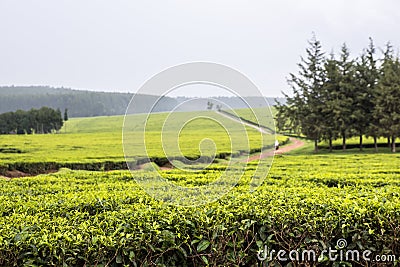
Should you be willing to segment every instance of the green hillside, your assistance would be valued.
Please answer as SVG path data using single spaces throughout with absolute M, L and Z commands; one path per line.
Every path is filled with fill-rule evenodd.
M 61 133 L 65 134 L 65 133 L 69 134 L 84 133 L 100 133 L 117 132 L 121 133 L 124 117 L 125 116 L 119 115 L 115 116 L 105 116 L 82 118 L 72 118 L 66 122 L 64 126 L 61 130 Z M 145 118 L 144 115 L 140 114 L 136 115 L 139 121 Z
M 168 123 L 168 127 L 163 129 L 163 124 L 167 117 L 168 113 L 155 113 L 148 116 L 143 114 L 131 115 L 127 125 L 130 131 L 130 137 L 127 141 L 135 152 L 128 154 L 136 160 L 149 157 L 162 159 L 166 157 L 165 153 L 169 156 L 186 156 L 193 157 L 229 154 L 238 153 L 243 150 L 259 151 L 262 145 L 261 140 L 267 141 L 272 144 L 273 136 L 263 136 L 254 129 L 245 127 L 212 111 L 173 113 Z M 108 117 L 80 118 L 73 118 L 66 122 L 59 134 L 33 135 L 2 135 L 0 139 L 0 164 L 5 168 L 29 169 L 29 163 L 56 163 L 56 167 L 66 163 L 70 164 L 75 163 L 83 164 L 111 162 L 122 164 L 125 160 L 123 152 L 122 133 L 123 116 L 110 116 Z M 188 118 L 198 116 L 204 117 L 185 124 Z M 218 124 L 213 120 L 218 120 L 227 127 L 229 133 Z M 168 149 L 169 144 L 177 144 L 181 152 L 175 148 Z M 147 152 L 143 150 L 142 142 L 146 139 Z M 143 134 L 142 127 L 147 119 L 147 126 Z M 202 142 L 208 138 L 215 142 L 216 147 L 209 141 Z M 231 147 L 231 139 L 236 140 L 235 146 Z M 163 149 L 169 150 L 164 153 Z

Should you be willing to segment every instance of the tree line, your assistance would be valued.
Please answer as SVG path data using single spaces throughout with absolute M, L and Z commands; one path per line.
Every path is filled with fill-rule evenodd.
M 314 149 L 318 152 L 318 142 L 322 140 L 329 142 L 329 149 L 332 150 L 332 141 L 341 138 L 343 150 L 345 150 L 347 138 L 359 136 L 359 149 L 363 149 L 363 136 L 373 137 L 375 149 L 379 148 L 376 140 L 381 137 L 387 138 L 392 151 L 396 152 L 396 138 L 400 136 L 400 62 L 399 55 L 394 53 L 393 47 L 388 41 L 379 58 L 372 37 L 367 46 L 357 58 L 351 58 L 346 42 L 342 45 L 339 55 L 335 55 L 332 51 L 328 56 L 322 49 L 321 43 L 314 37 L 308 41 L 309 45 L 306 49 L 306 55 L 298 64 L 299 71 L 295 74 L 291 73 L 288 79 L 288 83 L 292 90 L 292 95 L 284 94 L 287 99 L 286 104 L 278 104 L 276 119 L 278 129 L 282 131 L 288 131 L 305 136 L 314 141 Z
M 48 107 L 43 107 L 39 109 L 32 109 L 28 111 L 20 110 L 13 112 L 9 112 L 0 114 L 0 134 L 21 134 L 44 133 L 42 134 L 50 133 L 54 131 L 59 131 L 63 125 L 63 120 L 62 115 L 60 109 L 56 110 Z M 67 109 L 64 114 L 64 118 L 68 119 Z
M 55 109 L 59 108 L 63 110 L 68 107 L 70 117 L 87 117 L 100 116 L 121 115 L 125 114 L 128 105 L 134 94 L 128 93 L 100 92 L 92 91 L 76 90 L 64 88 L 55 88 L 44 86 L 2 86 L 0 89 L 0 113 L 15 111 L 19 109 L 24 110 L 30 110 L 32 107 L 38 109 L 45 106 Z M 147 95 L 136 95 L 140 100 L 135 110 L 138 112 L 145 112 L 158 100 L 159 96 Z M 154 111 L 164 111 L 171 110 L 175 107 L 177 103 L 175 99 L 169 97 L 165 97 L 158 101 Z

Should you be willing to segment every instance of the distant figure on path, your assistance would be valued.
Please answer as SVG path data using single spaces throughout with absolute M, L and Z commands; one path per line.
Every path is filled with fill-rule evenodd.
M 279 145 L 280 145 L 278 140 L 276 140 L 275 143 L 275 150 L 278 150 L 279 149 Z

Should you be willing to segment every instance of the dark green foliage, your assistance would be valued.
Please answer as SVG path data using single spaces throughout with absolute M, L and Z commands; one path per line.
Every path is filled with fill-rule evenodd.
M 43 107 L 39 109 L 32 109 L 28 111 L 18 110 L 15 112 L 8 112 L 0 115 L 0 134 L 11 134 L 9 133 L 26 134 L 24 133 L 31 134 L 32 132 L 39 133 L 49 133 L 60 130 L 63 125 L 63 122 L 61 112 L 59 109 L 55 110 L 47 107 Z
M 68 116 L 68 109 L 66 108 L 64 112 L 64 120 L 65 122 L 68 121 L 69 117 Z
M 377 147 L 376 138 L 378 135 L 372 126 L 375 120 L 374 113 L 375 106 L 374 101 L 377 89 L 376 86 L 379 76 L 378 70 L 376 65 L 375 52 L 375 48 L 372 40 L 370 37 L 370 43 L 368 49 L 366 49 L 356 63 L 355 68 L 355 78 L 354 82 L 355 88 L 354 94 L 353 119 L 353 123 L 352 127 L 354 130 L 354 134 L 358 135 L 360 139 L 360 151 L 363 147 L 363 135 L 369 135 L 375 137 L 375 147 Z
M 332 140 L 337 139 L 339 135 L 337 130 L 338 124 L 335 118 L 337 115 L 338 106 L 340 105 L 339 100 L 335 96 L 334 92 L 339 92 L 340 72 L 337 62 L 332 54 L 330 59 L 327 59 L 324 65 L 325 73 L 325 79 L 323 91 L 321 96 L 324 100 L 325 105 L 322 111 L 323 117 L 326 119 L 324 120 L 332 123 L 323 123 L 322 128 L 322 139 L 329 141 L 329 147 L 332 151 Z
M 46 106 L 63 110 L 68 109 L 68 118 L 103 116 L 120 115 L 124 115 L 130 101 L 134 95 L 130 93 L 101 92 L 77 90 L 62 88 L 55 88 L 43 86 L 35 86 L 23 87 L 19 86 L 3 87 L 0 86 L 0 113 L 15 111 L 19 109 L 24 110 Z M 158 102 L 153 111 L 157 112 L 173 110 L 177 105 L 190 99 L 186 97 L 178 97 L 174 98 L 166 96 L 158 100 L 159 96 L 149 95 L 136 95 L 137 99 L 135 109 L 135 113 L 145 113 L 152 108 L 153 104 Z M 242 98 L 236 97 L 225 97 L 221 96 L 214 99 L 219 103 L 223 103 L 232 108 L 248 108 L 248 104 L 254 107 L 266 107 L 266 99 L 272 106 L 276 101 L 271 98 L 257 97 L 251 96 Z M 203 99 L 198 99 L 189 105 L 180 106 L 178 111 L 201 111 L 206 109 L 208 98 Z M 284 102 L 283 98 L 278 99 Z M 220 104 L 219 108 L 223 108 Z
M 287 105 L 277 105 L 278 114 L 277 123 L 279 128 L 291 128 L 300 133 L 315 141 L 315 150 L 318 149 L 317 144 L 322 134 L 322 119 L 321 114 L 324 107 L 321 96 L 323 87 L 324 77 L 324 72 L 323 68 L 324 58 L 320 42 L 314 36 L 309 42 L 309 46 L 306 50 L 307 58 L 301 58 L 301 63 L 298 64 L 299 70 L 297 75 L 291 73 L 288 81 L 293 91 L 293 97 L 284 94 L 287 99 Z
M 375 102 L 376 104 L 375 115 L 378 119 L 379 127 L 381 131 L 381 135 L 390 138 L 392 142 L 392 151 L 396 152 L 395 141 L 400 134 L 400 61 L 398 57 L 394 57 L 392 48 L 390 44 L 388 44 L 385 53 L 381 71 L 381 78 L 378 84 L 378 90 Z
M 0 87 L 0 113 L 12 111 L 16 111 L 17 109 L 26 110 L 33 108 L 39 108 L 43 106 L 47 106 L 55 109 L 59 107 L 62 111 L 68 108 L 68 112 L 69 117 L 86 117 L 99 116 L 120 115 L 125 114 L 128 105 L 133 95 L 129 93 L 112 93 L 74 90 L 62 88 L 40 87 L 33 87 Z M 141 95 L 139 97 L 144 100 L 137 102 L 141 105 L 135 108 L 136 112 L 147 111 L 158 98 L 157 96 Z M 159 102 L 154 111 L 162 111 L 171 110 L 176 104 L 176 100 L 172 98 L 166 97 Z
M 355 75 L 354 61 L 349 59 L 350 54 L 346 44 L 343 44 L 341 51 L 340 58 L 338 61 L 339 72 L 340 76 L 339 81 L 338 91 L 333 92 L 333 96 L 337 101 L 336 113 L 333 119 L 337 125 L 337 130 L 343 140 L 343 149 L 346 150 L 346 138 L 351 135 L 352 126 L 354 121 L 353 113 L 354 109 L 355 93 L 355 80 L 354 73 Z
M 399 58 L 394 56 L 390 45 L 386 48 L 382 65 L 378 66 L 375 57 L 375 49 L 372 38 L 368 47 L 359 58 L 350 59 L 350 53 L 345 43 L 342 47 L 339 59 L 335 59 L 333 53 L 329 59 L 324 58 L 319 43 L 314 37 L 310 43 L 310 47 L 306 49 L 308 62 L 303 59 L 299 65 L 299 72 L 297 76 L 292 74 L 289 83 L 293 92 L 292 96 L 284 95 L 288 98 L 286 105 L 277 105 L 277 127 L 282 131 L 291 131 L 305 136 L 315 141 L 315 151 L 319 150 L 316 142 L 320 139 L 329 141 L 330 150 L 332 147 L 332 140 L 342 138 L 342 149 L 346 150 L 346 141 L 349 137 L 358 136 L 360 150 L 363 145 L 363 136 L 373 136 L 376 151 L 378 147 L 376 140 L 380 137 L 387 137 L 392 147 L 392 151 L 395 152 L 395 140 L 400 134 L 400 64 Z

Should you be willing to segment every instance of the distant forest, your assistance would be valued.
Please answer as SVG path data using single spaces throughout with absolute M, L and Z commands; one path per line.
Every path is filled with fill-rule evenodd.
M 40 108 L 44 106 L 62 110 L 68 109 L 68 115 L 71 117 L 86 117 L 101 116 L 120 115 L 124 114 L 133 94 L 126 93 L 99 92 L 76 90 L 61 88 L 55 88 L 44 86 L 29 86 L 27 87 L 13 86 L 7 87 L 0 87 L 0 114 L 7 112 L 19 110 L 29 110 L 33 108 Z M 164 98 L 155 109 L 155 111 L 164 111 L 171 110 L 177 103 L 175 99 L 171 98 Z M 159 96 L 139 95 L 144 101 L 139 101 L 143 106 L 134 108 L 139 112 L 147 109 L 149 103 L 153 103 Z
M 46 86 L 4 86 L 0 87 L 0 113 L 11 112 L 19 110 L 23 110 L 27 111 L 33 108 L 39 109 L 44 106 L 63 111 L 67 108 L 69 117 L 89 117 L 100 116 L 123 115 L 133 95 L 129 93 L 98 92 L 90 91 L 76 90 L 64 88 L 54 88 Z M 177 105 L 190 99 L 186 97 L 179 97 L 175 98 L 169 97 L 164 97 L 157 105 L 154 109 L 155 112 L 170 111 L 174 109 Z M 135 102 L 141 105 L 134 108 L 135 112 L 140 113 L 147 111 L 159 97 L 150 95 L 136 95 L 141 99 Z M 248 108 L 245 102 L 241 99 L 237 97 L 215 97 L 215 105 L 222 102 L 231 108 Z M 204 98 L 198 101 L 191 102 L 190 105 L 179 106 L 177 111 L 193 111 L 206 110 L 209 99 Z M 246 97 L 245 101 L 249 103 L 252 107 L 265 107 L 265 99 L 261 97 Z M 272 105 L 276 104 L 274 98 L 267 98 L 266 100 Z M 279 102 L 285 102 L 285 99 L 280 98 Z

